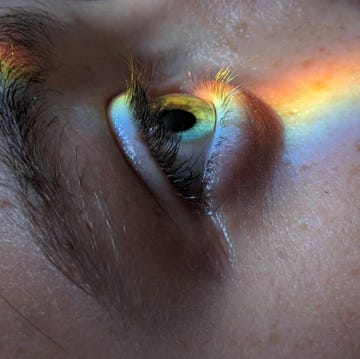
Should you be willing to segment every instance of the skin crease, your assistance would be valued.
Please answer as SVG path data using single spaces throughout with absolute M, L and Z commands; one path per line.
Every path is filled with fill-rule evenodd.
M 161 328 L 124 330 L 93 300 L 81 292 L 48 263 L 27 233 L 25 220 L 14 197 L 3 188 L 0 192 L 0 284 L 0 294 L 6 301 L 0 299 L 0 358 L 289 358 L 354 358 L 360 355 L 360 248 L 359 205 L 360 127 L 351 114 L 360 114 L 360 101 L 344 114 L 341 131 L 330 125 L 327 136 L 334 146 L 322 147 L 315 160 L 305 160 L 301 164 L 281 162 L 266 192 L 244 199 L 241 195 L 219 199 L 237 255 L 234 272 L 220 283 L 204 278 L 194 296 L 193 312 L 174 322 L 174 328 Z M 83 165 L 107 179 L 101 183 L 105 202 L 113 220 L 119 217 L 114 230 L 122 240 L 134 237 L 139 273 L 148 273 L 143 291 L 151 296 L 155 286 L 169 280 L 168 264 L 159 266 L 155 263 L 152 250 L 143 246 L 144 237 L 151 242 L 163 237 L 179 236 L 116 148 L 105 120 L 105 105 L 110 97 L 124 89 L 123 59 L 128 53 L 159 65 L 154 77 L 154 87 L 161 91 L 180 86 L 187 81 L 187 72 L 201 73 L 229 65 L 239 76 L 239 81 L 261 96 L 262 84 L 280 80 L 291 71 L 301 70 L 305 59 L 309 59 L 321 68 L 333 54 L 357 51 L 360 46 L 359 6 L 356 2 L 316 1 L 287 1 L 269 2 L 263 0 L 256 3 L 223 1 L 221 7 L 218 2 L 110 1 L 102 3 L 70 3 L 65 6 L 55 4 L 52 11 L 67 22 L 66 35 L 56 35 L 58 69 L 49 80 L 49 86 L 61 90 L 62 94 L 50 99 L 59 113 L 65 114 L 74 132 L 66 136 L 61 155 L 73 165 L 75 145 L 81 144 Z M 181 277 L 180 283 L 166 286 L 168 293 L 189 289 L 198 279 Z M 88 178 L 89 197 L 98 180 L 90 171 Z M 21 230 L 9 218 L 9 213 L 24 225 Z M 167 300 L 159 296 L 159 307 L 166 309 Z M 321 58 L 319 47 L 328 49 L 327 58 Z M 14 309 L 19 311 L 43 332 L 35 328 Z M 6 176 L 5 169 L 0 169 L 1 176 Z

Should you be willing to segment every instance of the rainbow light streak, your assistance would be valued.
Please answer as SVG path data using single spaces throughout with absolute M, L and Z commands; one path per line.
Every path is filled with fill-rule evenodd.
M 281 117 L 284 123 L 286 138 L 286 149 L 285 158 L 294 164 L 301 165 L 309 160 L 314 159 L 320 154 L 326 151 L 336 150 L 336 139 L 351 135 L 354 126 L 360 127 L 360 57 L 355 58 L 338 58 L 330 61 L 309 66 L 296 73 L 292 73 L 273 82 L 267 86 L 258 87 L 253 91 L 260 95 Z M 334 139 L 333 133 L 337 133 Z
M 32 63 L 31 58 L 26 50 L 20 47 L 15 47 L 14 43 L 0 43 L 0 79 L 4 82 L 10 81 L 14 79 L 18 79 L 27 74 L 29 74 L 33 71 L 35 66 Z

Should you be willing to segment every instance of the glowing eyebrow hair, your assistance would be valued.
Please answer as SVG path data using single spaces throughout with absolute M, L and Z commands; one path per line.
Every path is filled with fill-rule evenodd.
M 22 64 L 35 65 L 40 65 L 40 60 L 44 64 L 48 59 L 52 45 L 50 33 L 61 27 L 60 23 L 55 17 L 44 11 L 37 9 L 26 9 L 16 8 L 4 10 L 0 8 L 0 46 L 2 50 L 1 58 L 10 61 L 15 59 Z
M 1 51 L 0 82 L 0 159 L 10 170 L 8 184 L 20 200 L 21 209 L 28 218 L 29 227 L 28 231 L 49 261 L 71 281 L 86 293 L 97 299 L 101 303 L 108 307 L 118 302 L 130 301 L 124 294 L 124 274 L 117 265 L 118 247 L 109 254 L 105 245 L 108 236 L 113 236 L 112 227 L 108 221 L 106 204 L 102 200 L 102 189 L 97 189 L 98 209 L 97 218 L 90 214 L 83 198 L 84 194 L 83 174 L 76 157 L 74 166 L 76 189 L 69 188 L 68 179 L 69 173 L 64 170 L 63 162 L 69 159 L 60 157 L 61 133 L 67 120 L 51 117 L 51 109 L 46 104 L 46 76 L 51 69 L 54 46 L 51 39 L 51 33 L 61 28 L 61 21 L 42 10 L 26 10 L 20 9 L 9 9 L 0 16 L 0 47 Z M 94 224 L 99 215 L 108 228 L 100 233 Z
M 39 122 L 41 104 L 39 99 L 35 101 L 45 69 L 44 64 L 49 64 L 51 42 L 47 35 L 47 29 L 50 22 L 50 17 L 44 13 L 27 10 L 2 9 L 3 13 L 0 16 L 0 104 L 1 111 L 0 116 L 0 127 L 1 139 L 4 144 L 1 147 L 2 153 L 1 160 L 7 164 L 14 172 L 19 182 L 23 184 L 24 178 L 30 179 L 28 175 L 32 172 L 31 165 L 31 153 L 33 149 L 32 145 L 38 132 L 36 126 Z
M 6 9 L 0 8 L 0 48 L 0 131 L 2 144 L 1 149 L 2 154 L 1 161 L 8 165 L 15 175 L 20 184 L 24 184 L 26 180 L 32 180 L 34 146 L 40 134 L 40 128 L 43 124 L 43 104 L 41 99 L 42 85 L 43 80 L 50 63 L 52 43 L 48 35 L 50 30 L 56 23 L 52 17 L 46 13 L 38 10 Z
M 98 264 L 101 258 L 95 257 L 91 250 L 93 234 L 82 230 L 81 225 L 76 220 L 71 224 L 64 220 L 66 213 L 77 213 L 78 205 L 75 198 L 60 183 L 60 177 L 66 177 L 61 168 L 61 161 L 58 151 L 61 134 L 57 127 L 58 119 L 53 117 L 46 104 L 46 92 L 45 81 L 47 73 L 51 69 L 53 44 L 50 37 L 51 31 L 61 26 L 57 20 L 44 11 L 16 9 L 8 9 L 0 18 L 0 45 L 1 55 L 0 78 L 0 161 L 10 170 L 5 183 L 0 183 L 11 190 L 20 201 L 21 209 L 27 217 L 29 225 L 28 231 L 50 262 L 73 282 L 86 292 L 95 295 L 97 288 L 92 288 L 93 276 L 98 270 Z

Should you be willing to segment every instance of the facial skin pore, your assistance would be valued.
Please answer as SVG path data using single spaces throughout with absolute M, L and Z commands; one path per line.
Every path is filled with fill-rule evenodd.
M 57 167 L 58 175 L 54 192 L 67 203 L 55 203 L 46 214 L 47 221 L 34 222 L 29 216 L 28 204 L 40 203 L 36 190 L 26 203 L 10 183 L 15 182 L 13 170 L 5 164 L 0 165 L 0 335 L 0 358 L 294 358 L 350 358 L 360 356 L 360 190 L 360 7 L 355 1 L 222 1 L 153 1 L 75 1 L 50 3 L 1 1 L 1 15 L 14 6 L 27 10 L 44 10 L 57 20 L 49 29 L 48 69 L 42 83 L 46 105 L 44 121 L 57 117 L 46 133 L 47 147 L 38 153 L 45 169 Z M 261 99 L 280 116 L 284 130 L 283 149 L 263 188 L 246 190 L 235 178 L 231 184 L 232 194 L 217 197 L 222 218 L 234 250 L 234 259 L 220 274 L 215 265 L 205 266 L 202 256 L 193 260 L 199 244 L 188 239 L 163 209 L 117 146 L 108 126 L 106 109 L 110 99 L 125 90 L 129 58 L 135 59 L 148 75 L 150 92 L 164 94 L 180 91 L 212 77 L 219 69 L 229 67 L 236 76 L 234 85 L 245 87 Z M 205 236 L 217 241 L 216 231 L 194 223 L 190 230 L 201 238 Z M 79 244 L 62 252 L 63 243 Z M 44 247 L 44 243 L 51 247 L 51 256 Z

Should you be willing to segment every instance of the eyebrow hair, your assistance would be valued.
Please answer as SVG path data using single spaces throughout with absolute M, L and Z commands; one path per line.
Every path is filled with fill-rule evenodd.
M 30 161 L 34 137 L 39 137 L 40 131 L 38 118 L 42 116 L 42 105 L 39 100 L 41 94 L 40 86 L 46 71 L 45 64 L 49 63 L 51 42 L 45 30 L 45 24 L 50 22 L 50 17 L 44 13 L 23 11 L 11 11 L 0 15 L 0 42 L 1 46 L 0 63 L 1 107 L 0 129 L 3 136 L 2 159 L 11 168 L 21 183 L 23 178 L 29 178 L 29 171 L 32 165 Z
M 109 261 L 120 256 L 115 247 L 110 255 L 105 247 L 103 252 L 100 235 L 113 237 L 112 228 L 107 218 L 105 205 L 101 199 L 101 189 L 97 195 L 99 199 L 99 211 L 107 225 L 108 232 L 99 234 L 94 225 L 94 215 L 89 214 L 86 202 L 83 198 L 83 174 L 76 163 L 76 170 L 78 175 L 76 192 L 67 185 L 67 175 L 61 162 L 59 150 L 66 121 L 52 116 L 46 102 L 47 91 L 45 83 L 46 77 L 51 69 L 55 49 L 51 34 L 55 31 L 62 31 L 62 24 L 57 18 L 42 10 L 36 9 L 27 10 L 19 9 L 11 9 L 0 15 L 0 46 L 1 50 L 0 85 L 0 161 L 10 169 L 11 177 L 3 185 L 14 190 L 27 216 L 30 233 L 49 261 L 82 290 L 107 306 L 111 305 L 123 292 L 119 270 L 109 267 Z
M 92 297 L 105 308 L 111 317 L 116 317 L 116 325 L 120 325 L 127 329 L 149 325 L 153 328 L 155 324 L 161 322 L 166 323 L 171 316 L 164 307 L 159 308 L 157 295 L 148 295 L 149 285 L 143 278 L 146 274 L 139 269 L 143 262 L 133 259 L 132 255 L 123 256 L 123 252 L 131 253 L 128 247 L 130 241 L 122 241 L 116 236 L 126 236 L 130 239 L 138 239 L 128 236 L 136 234 L 128 234 L 124 225 L 119 231 L 119 218 L 109 212 L 101 184 L 101 176 L 94 167 L 82 162 L 80 145 L 76 147 L 73 154 L 75 163 L 70 163 L 69 152 L 63 157 L 58 149 L 66 145 L 63 135 L 70 121 L 53 115 L 56 111 L 49 102 L 46 78 L 56 64 L 57 43 L 52 41 L 52 33 L 64 30 L 59 19 L 43 11 L 17 9 L 0 16 L 0 42 L 7 44 L 6 58 L 8 66 L 4 72 L 0 66 L 0 160 L 10 168 L 15 185 L 11 185 L 20 202 L 28 221 L 26 229 L 50 263 L 79 288 Z M 187 275 L 196 269 L 189 265 L 186 271 Z M 171 248 L 170 254 L 178 258 L 178 253 Z M 195 277 L 194 286 L 198 282 Z

